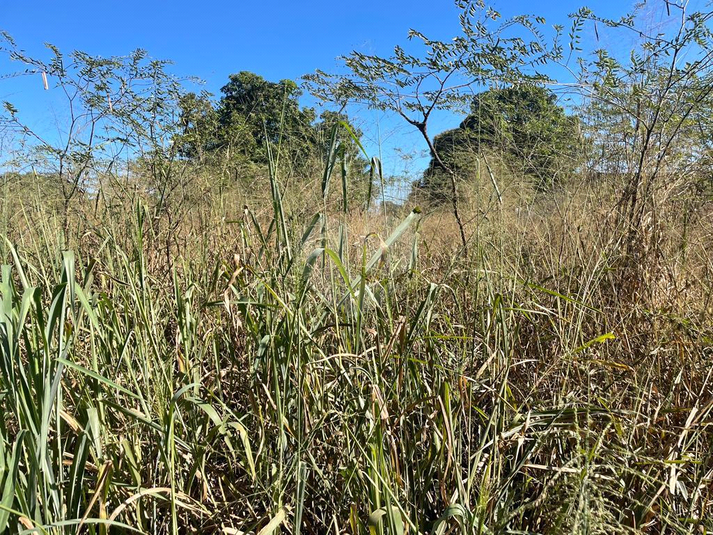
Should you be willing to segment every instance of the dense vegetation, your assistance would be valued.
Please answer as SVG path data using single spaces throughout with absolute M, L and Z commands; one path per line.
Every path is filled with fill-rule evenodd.
M 707 533 L 713 530 L 713 384 L 713 189 L 710 126 L 713 115 L 713 12 L 685 12 L 685 5 L 667 2 L 661 15 L 681 21 L 670 33 L 647 35 L 635 15 L 607 21 L 584 9 L 572 16 L 571 48 L 545 38 L 542 19 L 523 17 L 497 26 L 499 16 L 478 3 L 460 2 L 462 31 L 454 41 L 438 42 L 413 31 L 423 53 L 396 48 L 393 59 L 354 53 L 345 59 L 346 74 L 308 76 L 308 88 L 339 110 L 319 115 L 300 105 L 294 81 L 270 82 L 245 71 L 231 77 L 218 100 L 192 92 L 143 51 L 109 59 L 52 49 L 49 62 L 27 56 L 4 34 L 0 51 L 65 99 L 67 121 L 59 138 L 34 129 L 21 109 L 7 102 L 2 117 L 2 239 L 0 248 L 0 533 L 256 533 L 482 533 Z M 381 172 L 380 160 L 367 157 L 344 106 L 352 101 L 395 112 L 421 132 L 432 161 L 401 213 L 373 203 Z M 579 54 L 578 96 L 567 111 L 540 68 Z M 640 45 L 623 59 L 602 49 L 589 55 L 577 49 L 582 32 L 596 24 L 598 34 L 635 35 Z M 427 126 L 435 110 L 469 109 L 459 128 L 433 137 Z
M 475 96 L 472 100 L 470 113 L 457 128 L 435 136 L 433 141 L 434 151 L 440 158 L 432 156 L 430 163 L 422 178 L 416 185 L 416 192 L 427 196 L 427 202 L 445 202 L 448 198 L 447 169 L 453 170 L 465 187 L 476 178 L 480 160 L 488 161 L 485 155 L 490 152 L 493 158 L 503 157 L 508 166 L 513 167 L 508 174 L 518 174 L 529 178 L 532 186 L 539 190 L 550 191 L 562 177 L 570 176 L 580 161 L 577 152 L 582 143 L 576 117 L 566 115 L 564 109 L 556 103 L 557 95 L 543 87 L 525 84 L 501 89 L 490 89 Z
M 271 147 L 279 146 L 284 153 L 285 169 L 280 169 L 281 174 L 304 176 L 324 165 L 323 159 L 328 151 L 332 130 L 342 122 L 342 128 L 337 129 L 345 157 L 357 165 L 355 177 L 365 179 L 358 174 L 365 169 L 366 162 L 360 161 L 361 155 L 353 138 L 358 139 L 361 134 L 349 121 L 346 115 L 327 110 L 318 117 L 312 108 L 301 108 L 298 99 L 302 92 L 294 81 L 288 80 L 272 83 L 253 73 L 242 72 L 230 76 L 230 80 L 221 90 L 222 96 L 214 107 L 209 95 L 186 94 L 181 96 L 180 107 L 182 130 L 178 136 L 181 155 L 205 165 L 209 160 L 213 167 L 220 166 L 227 170 L 229 179 L 239 182 L 269 164 Z

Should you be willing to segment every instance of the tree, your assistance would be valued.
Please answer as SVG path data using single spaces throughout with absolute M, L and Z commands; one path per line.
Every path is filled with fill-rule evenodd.
M 299 87 L 292 80 L 282 80 L 278 82 L 270 82 L 258 75 L 244 71 L 230 76 L 229 82 L 221 89 L 222 96 L 217 107 L 218 122 L 217 145 L 236 157 L 254 163 L 266 165 L 269 159 L 268 144 L 279 148 L 281 153 L 287 155 L 288 159 L 282 161 L 294 170 L 304 167 L 310 154 L 310 147 L 313 143 L 312 123 L 317 119 L 312 108 L 301 108 L 298 100 L 301 94 Z
M 431 40 L 416 30 L 409 31 L 409 40 L 418 40 L 424 47 L 420 54 L 409 53 L 400 46 L 395 46 L 393 56 L 385 57 L 354 52 L 343 59 L 349 73 L 332 75 L 319 71 L 306 77 L 311 92 L 324 100 L 342 104 L 353 102 L 364 104 L 372 108 L 396 113 L 419 131 L 433 158 L 445 170 L 450 187 L 450 200 L 454 217 L 459 228 L 462 247 L 467 253 L 467 239 L 458 201 L 458 178 L 456 170 L 452 169 L 442 160 L 429 129 L 429 121 L 436 110 L 461 108 L 468 102 L 473 89 L 495 82 L 504 83 L 543 78 L 531 68 L 551 59 L 561 57 L 562 49 L 558 41 L 561 28 L 556 28 L 556 38 L 549 47 L 540 29 L 545 21 L 540 17 L 519 16 L 499 24 L 500 14 L 496 11 L 486 7 L 483 1 L 458 0 L 456 4 L 461 10 L 460 18 L 461 34 L 450 41 Z
M 592 60 L 580 60 L 581 74 L 580 84 L 591 104 L 587 127 L 594 146 L 601 155 L 594 163 L 599 170 L 620 177 L 624 183 L 618 205 L 619 222 L 625 230 L 630 253 L 639 259 L 633 264 L 641 265 L 642 244 L 646 247 L 641 235 L 645 221 L 656 218 L 656 207 L 688 180 L 690 167 L 708 159 L 710 140 L 706 130 L 713 104 L 713 33 L 709 25 L 713 17 L 712 11 L 688 12 L 688 3 L 666 2 L 662 18 L 675 25 L 669 30 L 650 33 L 641 29 L 636 11 L 618 20 L 600 18 L 584 7 L 573 16 L 576 33 L 580 34 L 586 21 L 615 33 L 637 38 L 638 44 L 622 58 L 603 49 L 595 51 Z
M 174 141 L 178 149 L 180 156 L 196 161 L 200 164 L 204 164 L 212 147 L 218 126 L 218 116 L 208 93 L 204 92 L 198 94 L 191 92 L 182 96 L 179 101 L 179 120 L 180 130 Z
M 557 96 L 544 87 L 530 84 L 521 84 L 500 89 L 490 89 L 475 96 L 471 104 L 471 112 L 458 128 L 443 133 L 435 137 L 434 145 L 443 163 L 461 177 L 465 177 L 473 170 L 475 161 L 486 157 L 484 151 L 493 151 L 501 154 L 510 165 L 532 179 L 539 190 L 547 190 L 557 183 L 562 173 L 572 171 L 580 138 L 577 118 L 566 115 L 564 109 L 557 105 Z M 447 198 L 444 166 L 433 157 L 417 188 L 426 191 L 432 199 L 441 202 Z
M 172 164 L 177 154 L 173 142 L 177 125 L 174 112 L 182 93 L 181 81 L 166 71 L 168 62 L 150 59 L 144 50 L 138 49 L 127 56 L 99 57 L 78 50 L 66 55 L 52 45 L 47 45 L 52 55 L 48 61 L 29 56 L 19 48 L 8 34 L 0 32 L 0 52 L 23 67 L 11 76 L 41 75 L 47 92 L 56 90 L 63 101 L 67 117 L 58 134 L 34 127 L 12 103 L 4 102 L 5 114 L 0 123 L 13 130 L 32 151 L 34 157 L 29 164 L 35 172 L 54 179 L 62 198 L 65 226 L 67 231 L 69 209 L 73 199 L 80 194 L 101 191 L 99 177 L 112 176 L 122 157 L 140 161 L 151 176 L 149 188 L 156 194 L 159 210 L 176 186 Z
M 312 108 L 299 106 L 301 91 L 293 81 L 270 82 L 256 74 L 244 71 L 230 76 L 229 82 L 221 89 L 222 96 L 217 104 L 213 104 L 208 94 L 187 94 L 180 101 L 180 115 L 181 131 L 175 140 L 182 156 L 198 163 L 221 167 L 237 180 L 240 175 L 266 171 L 272 162 L 279 170 L 300 178 L 312 176 L 327 165 L 333 143 L 338 147 L 339 157 L 351 170 L 351 182 L 358 186 L 353 194 L 362 196 L 369 177 L 365 169 L 367 162 L 362 156 L 360 142 L 361 132 L 351 124 L 345 113 L 326 110 L 318 118 Z

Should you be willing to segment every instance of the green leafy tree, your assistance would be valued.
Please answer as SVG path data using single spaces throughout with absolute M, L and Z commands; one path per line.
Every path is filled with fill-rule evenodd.
M 223 172 L 237 181 L 254 178 L 256 174 L 264 174 L 271 163 L 283 174 L 302 179 L 320 174 L 331 158 L 337 157 L 341 166 L 347 166 L 351 176 L 350 182 L 356 186 L 350 195 L 362 197 L 368 187 L 369 179 L 359 140 L 362 133 L 350 123 L 346 113 L 326 110 L 318 117 L 312 108 L 299 106 L 301 91 L 292 80 L 283 80 L 276 83 L 268 81 L 256 74 L 244 71 L 230 76 L 229 82 L 221 89 L 222 96 L 215 105 L 208 94 L 185 94 L 180 101 L 180 117 L 181 131 L 175 140 L 182 156 L 197 163 L 222 168 Z
M 218 127 L 215 146 L 222 148 L 229 156 L 239 161 L 246 161 L 267 166 L 269 159 L 268 144 L 275 148 L 272 153 L 284 157 L 281 161 L 293 171 L 298 171 L 305 166 L 309 158 L 314 141 L 312 125 L 316 118 L 314 111 L 310 108 L 301 108 L 298 100 L 301 94 L 299 87 L 292 80 L 283 80 L 279 82 L 270 82 L 258 75 L 244 71 L 230 76 L 229 82 L 221 89 L 222 96 L 217 106 Z
M 573 171 L 580 139 L 578 121 L 575 117 L 566 115 L 565 110 L 557 104 L 557 96 L 544 87 L 530 84 L 522 84 L 500 89 L 491 89 L 477 94 L 471 103 L 471 112 L 458 128 L 443 133 L 435 137 L 434 144 L 442 162 L 433 157 L 421 181 L 416 185 L 420 190 L 427 192 L 432 199 L 439 201 L 447 200 L 447 174 L 444 165 L 455 171 L 460 177 L 465 178 L 474 170 L 476 160 L 485 158 L 485 152 L 495 152 L 501 155 L 513 169 L 531 177 L 538 189 L 545 190 L 556 184 L 563 174 Z
M 209 93 L 205 92 L 198 94 L 190 92 L 182 96 L 179 101 L 179 119 L 180 131 L 175 140 L 180 155 L 185 158 L 195 160 L 200 164 L 206 163 L 211 151 L 211 145 L 214 141 L 218 125 L 218 117 Z

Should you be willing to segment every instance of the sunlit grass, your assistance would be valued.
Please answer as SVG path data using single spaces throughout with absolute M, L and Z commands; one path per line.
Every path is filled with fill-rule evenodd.
M 270 210 L 226 218 L 211 206 L 196 206 L 194 217 L 211 222 L 180 244 L 170 241 L 139 200 L 122 213 L 77 219 L 75 236 L 62 236 L 61 224 L 39 210 L 14 221 L 2 272 L 0 390 L 0 532 L 15 533 L 687 533 L 711 530 L 711 352 L 709 235 L 702 219 L 685 263 L 672 254 L 634 280 L 624 276 L 618 242 L 598 209 L 602 199 L 578 197 L 557 211 L 541 200 L 518 212 L 501 208 L 471 223 L 471 256 L 458 254 L 458 235 L 449 218 L 416 210 L 390 222 L 356 210 L 328 210 L 326 196 L 311 218 L 294 221 L 284 209 L 280 179 L 271 173 Z M 61 252 L 68 240 L 74 252 Z

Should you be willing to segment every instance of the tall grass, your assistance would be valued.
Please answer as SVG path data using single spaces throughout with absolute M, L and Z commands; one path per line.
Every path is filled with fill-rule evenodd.
M 705 221 L 699 221 L 699 238 L 687 253 L 701 260 L 679 264 L 680 257 L 666 256 L 660 266 L 676 274 L 648 273 L 642 287 L 661 291 L 626 294 L 620 286 L 618 244 L 604 226 L 591 224 L 602 200 L 585 198 L 560 211 L 535 203 L 515 216 L 502 213 L 476 226 L 468 259 L 453 253 L 458 231 L 416 210 L 386 225 L 371 212 L 358 213 L 347 206 L 345 174 L 339 211 L 327 209 L 332 171 L 338 170 L 336 151 L 322 179 L 323 204 L 305 222 L 289 218 L 276 165 L 270 166 L 271 213 L 246 210 L 236 219 L 200 206 L 203 231 L 181 248 L 168 246 L 140 200 L 123 214 L 78 220 L 71 252 L 61 252 L 68 239 L 55 219 L 25 219 L 22 233 L 8 233 L 6 265 L 2 268 L 0 330 L 0 532 L 15 533 L 436 533 L 704 533 L 711 529 L 711 376 L 710 267 Z

